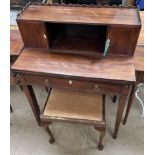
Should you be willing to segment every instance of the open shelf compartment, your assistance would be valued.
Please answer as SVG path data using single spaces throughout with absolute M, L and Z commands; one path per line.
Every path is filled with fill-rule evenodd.
M 48 35 L 49 47 L 49 48 L 52 52 L 63 53 L 79 54 L 86 55 L 100 55 L 103 53 L 105 44 L 107 30 L 107 26 L 101 25 L 88 25 L 61 23 L 48 23 L 47 21 L 46 26 L 46 30 Z

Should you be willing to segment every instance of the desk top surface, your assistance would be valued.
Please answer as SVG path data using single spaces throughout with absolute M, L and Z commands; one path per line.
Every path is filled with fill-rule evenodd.
M 21 52 L 21 50 L 23 46 L 23 42 L 19 31 L 17 27 L 13 28 L 14 27 L 11 27 L 10 34 L 10 55 L 13 56 L 19 56 Z
M 48 22 L 67 23 L 71 23 L 90 24 L 96 24 L 101 25 L 105 24 L 128 25 L 141 25 L 140 19 L 137 8 L 131 7 L 104 7 L 92 7 L 84 6 L 86 7 L 80 6 L 75 6 L 77 7 L 71 6 L 52 6 L 34 5 L 30 5 L 19 15 L 17 19 L 25 20 L 42 21 Z
M 96 59 L 96 60 L 84 57 L 70 55 L 56 54 L 51 54 L 50 52 L 42 50 L 28 49 L 24 49 L 23 51 L 16 61 L 12 67 L 12 69 L 13 69 L 19 72 L 30 72 L 34 74 L 44 75 L 45 74 L 49 75 L 62 76 L 69 76 L 81 78 L 91 79 L 101 81 L 105 81 L 109 80 L 113 82 L 132 83 L 135 81 L 135 70 L 134 65 L 133 58 L 115 57 L 109 57 L 102 59 Z

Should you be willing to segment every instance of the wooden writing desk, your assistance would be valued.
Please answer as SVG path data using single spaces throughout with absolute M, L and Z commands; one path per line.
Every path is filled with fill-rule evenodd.
M 118 130 L 122 116 L 126 99 L 129 92 L 130 86 L 134 85 L 135 79 L 135 70 L 132 58 L 120 60 L 123 59 L 119 57 L 117 58 L 109 57 L 103 60 L 90 60 L 86 58 L 76 57 L 68 55 L 62 55 L 52 54 L 41 50 L 33 51 L 30 49 L 25 49 L 12 67 L 12 69 L 17 73 L 16 82 L 21 84 L 28 99 L 37 121 L 40 126 L 40 110 L 33 90 L 32 85 L 37 85 L 53 87 L 78 91 L 83 91 L 95 93 L 112 94 L 116 94 L 120 95 L 120 98 L 117 113 L 115 126 L 113 138 L 117 137 Z M 143 60 L 139 58 L 141 54 L 137 52 L 135 59 L 138 67 L 138 62 Z
M 118 130 L 124 109 L 125 102 L 131 86 L 135 83 L 135 72 L 133 58 L 112 57 L 108 57 L 104 59 L 93 60 L 88 58 L 68 55 L 53 54 L 47 51 L 43 50 L 28 49 L 24 49 L 12 67 L 13 71 L 17 73 L 17 77 L 16 79 L 18 83 L 22 86 L 25 93 L 28 99 L 37 121 L 40 126 L 40 112 L 38 104 L 33 90 L 32 85 L 38 85 L 64 89 L 71 90 L 79 91 L 96 93 L 105 94 L 116 94 L 120 95 L 120 99 L 118 107 L 114 133 L 113 137 L 116 138 Z

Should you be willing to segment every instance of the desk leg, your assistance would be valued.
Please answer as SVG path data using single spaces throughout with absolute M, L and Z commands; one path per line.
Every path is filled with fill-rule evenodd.
M 22 86 L 24 92 L 28 100 L 30 105 L 35 117 L 38 124 L 40 126 L 41 121 L 40 118 L 40 111 L 39 106 L 36 99 L 34 91 L 32 87 L 33 86 L 26 86 L 28 85 L 24 86 L 26 85 Z
M 127 121 L 127 120 L 131 107 L 132 106 L 135 95 L 135 90 L 136 86 L 134 86 L 136 85 L 132 86 L 131 93 L 130 94 L 128 103 L 126 111 L 125 117 L 123 121 L 124 126 L 125 125 Z
M 119 101 L 117 113 L 116 119 L 114 132 L 113 137 L 115 140 L 117 137 L 118 131 L 122 117 L 125 105 L 126 99 L 128 97 L 124 96 L 120 96 Z
M 112 100 L 114 104 L 116 102 L 117 98 L 117 97 L 118 96 L 114 95 Z

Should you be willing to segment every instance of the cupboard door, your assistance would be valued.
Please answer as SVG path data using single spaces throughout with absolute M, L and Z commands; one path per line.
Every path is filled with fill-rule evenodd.
M 45 24 L 40 22 L 23 21 L 17 21 L 18 23 L 19 29 L 24 43 L 25 47 L 40 48 L 48 48 L 48 40 L 45 27 Z
M 115 27 L 109 26 L 108 31 L 108 37 L 110 41 L 109 51 L 108 52 L 109 54 L 132 56 L 134 55 L 134 53 L 138 38 L 140 30 L 140 26 L 139 28 L 137 27 Z

